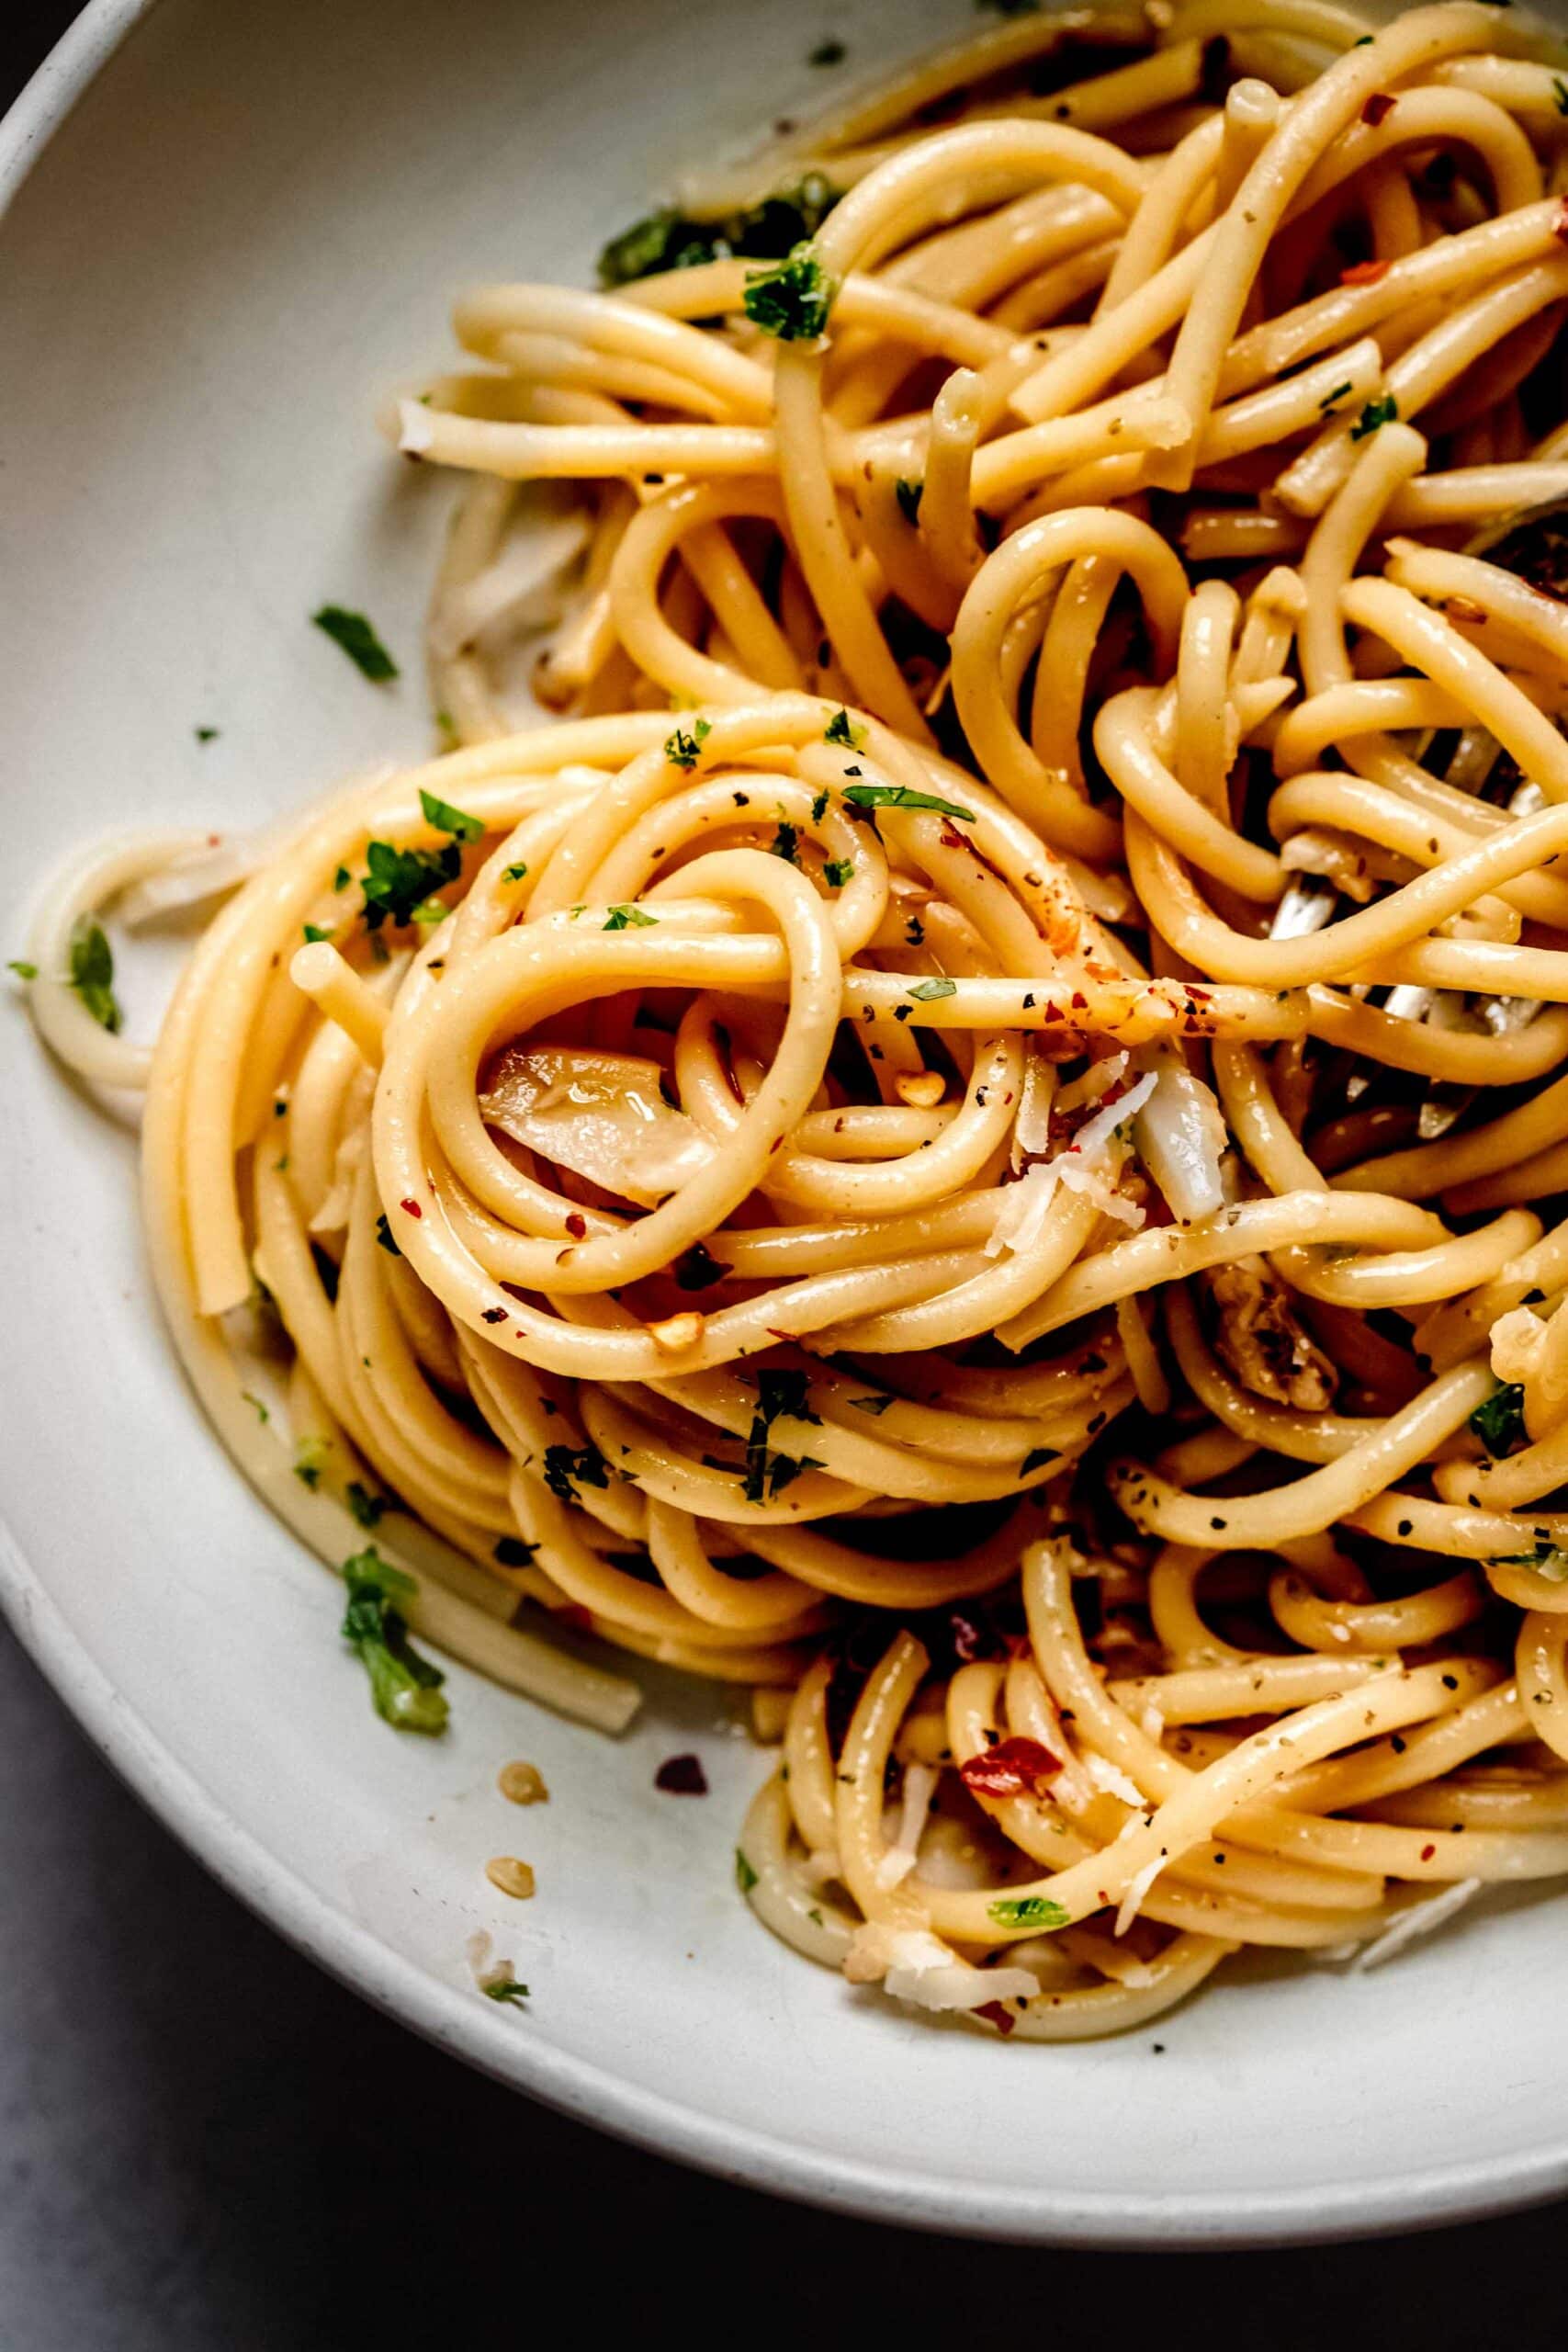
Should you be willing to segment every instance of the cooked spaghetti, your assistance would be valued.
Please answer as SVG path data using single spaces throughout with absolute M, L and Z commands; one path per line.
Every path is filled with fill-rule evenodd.
M 88 1079 L 145 1089 L 144 1211 L 159 1296 L 202 1400 L 241 1466 L 327 1561 L 349 1564 L 367 1656 L 387 1612 L 527 1694 L 614 1729 L 636 1686 L 547 1636 L 552 1616 L 641 1656 L 744 1686 L 783 1756 L 740 1836 L 740 1885 L 779 1935 L 855 1980 L 1019 2039 L 1092 2035 L 1147 2020 L 1243 1948 L 1378 1958 L 1487 1884 L 1568 1873 L 1568 562 L 1550 514 L 1496 535 L 1499 519 L 1568 498 L 1560 331 L 1568 301 L 1568 87 L 1516 18 L 1460 0 L 1371 28 L 1328 0 L 1153 6 L 1007 19 L 744 169 L 710 177 L 605 251 L 606 291 L 491 285 L 457 304 L 464 363 L 388 406 L 406 456 L 468 474 L 431 608 L 428 656 L 447 751 L 237 850 L 169 833 L 101 850 L 61 881 L 35 929 L 33 1006 L 47 1041 Z M 136 923 L 221 894 L 150 1055 L 106 1028 L 97 911 Z M 378 1697 L 413 1729 L 441 1720 L 399 1631 Z M 518 731 L 518 657 L 561 724 Z

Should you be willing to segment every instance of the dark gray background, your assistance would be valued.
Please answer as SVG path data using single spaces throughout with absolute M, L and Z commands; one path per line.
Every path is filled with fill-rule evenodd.
M 332 2352 L 358 2343 L 510 2345 L 541 2326 L 579 2342 L 668 2323 L 708 2337 L 810 2326 L 827 2343 L 982 2330 L 1000 2343 L 1079 2339 L 1320 2352 L 1376 2341 L 1384 2352 L 1562 2340 L 1562 2208 L 1413 2239 L 1322 2250 L 1199 2256 L 1066 2255 L 920 2238 L 776 2203 L 623 2149 L 480 2079 L 370 2011 L 298 1957 L 219 1890 L 116 1782 L 6 1632 L 0 1629 L 0 2352 Z M 8 100 L 75 12 L 70 0 L 0 0 L 0 105 Z

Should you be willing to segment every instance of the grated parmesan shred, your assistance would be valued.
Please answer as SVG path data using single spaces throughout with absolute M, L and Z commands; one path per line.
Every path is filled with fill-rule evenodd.
M 1433 1897 L 1410 1905 L 1402 1911 L 1378 1937 L 1357 1951 L 1353 1963 L 1354 1972 L 1360 1974 L 1395 1957 L 1408 1944 L 1436 1930 L 1468 1905 L 1481 1890 L 1483 1881 L 1471 1878 L 1452 1884 Z

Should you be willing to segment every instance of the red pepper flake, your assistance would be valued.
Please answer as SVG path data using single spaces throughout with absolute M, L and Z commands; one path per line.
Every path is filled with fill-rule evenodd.
M 705 1770 L 699 1757 L 693 1752 L 672 1756 L 660 1764 L 656 1772 L 654 1786 L 663 1792 L 687 1796 L 705 1796 L 709 1791 Z
M 1368 97 L 1361 111 L 1361 121 L 1374 129 L 1383 122 L 1395 107 L 1396 99 L 1391 95 L 1378 91 Z
M 944 820 L 942 831 L 940 838 L 942 846 L 951 849 L 964 849 L 972 847 L 972 843 L 950 822 Z
M 1014 2016 L 1000 2000 L 979 2005 L 973 2013 L 987 2020 L 1004 2038 L 1013 2032 L 1017 2021 Z
M 416 1220 L 422 1218 L 423 1211 L 418 1202 L 409 1196 L 401 1200 L 399 1205 L 406 1214 Z
M 583 1605 L 574 1602 L 568 1602 L 553 1609 L 552 1612 L 559 1622 L 583 1633 L 592 1633 L 595 1630 L 592 1612 Z
M 574 1212 L 568 1215 L 565 1221 L 567 1232 L 574 1238 L 580 1240 L 585 1237 L 587 1229 L 585 1218 L 580 1213 Z
M 987 1750 L 964 1760 L 959 1767 L 960 1776 L 971 1792 L 998 1798 L 1041 1793 L 1060 1768 L 1060 1760 L 1040 1742 L 1025 1736 L 1010 1736 Z
M 498 1306 L 483 1310 L 482 1319 L 491 1325 L 506 1320 L 507 1310 Z
M 1423 1862 L 1427 1862 L 1434 1859 L 1437 1849 L 1434 1844 L 1427 1844 L 1421 1850 L 1420 1858 Z
M 1341 272 L 1340 282 L 1343 287 L 1369 286 L 1380 283 L 1392 266 L 1389 260 L 1370 260 L 1353 266 Z

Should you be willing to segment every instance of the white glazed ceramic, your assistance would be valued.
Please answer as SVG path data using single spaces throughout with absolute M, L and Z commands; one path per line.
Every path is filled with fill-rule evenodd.
M 652 1677 L 641 1724 L 618 1744 L 564 1724 L 457 1670 L 451 1735 L 437 1747 L 389 1734 L 334 1633 L 341 1595 L 231 1471 L 180 1381 L 154 1317 L 137 1241 L 132 1139 L 43 1061 L 17 1003 L 0 1003 L 6 1138 L 0 1152 L 0 1593 L 14 1626 L 118 1770 L 231 1889 L 365 1996 L 502 2079 L 648 2146 L 781 2191 L 935 2229 L 1129 2244 L 1322 2236 L 1470 2214 L 1568 2188 L 1567 1910 L 1560 1897 L 1502 1904 L 1365 1979 L 1280 1966 L 1223 1983 L 1151 2031 L 1097 2048 L 1018 2050 L 917 2022 L 785 1953 L 737 1899 L 730 1853 L 761 1761 L 721 1700 Z M 426 740 L 416 644 L 445 488 L 387 458 L 369 427 L 377 389 L 444 349 L 446 299 L 464 279 L 515 274 L 587 278 L 597 243 L 637 214 L 682 156 L 732 142 L 824 94 L 805 53 L 828 30 L 847 40 L 856 72 L 971 23 L 965 0 L 835 0 L 820 8 L 705 0 L 604 0 L 581 10 L 509 0 L 258 0 L 96 1 L 0 132 L 0 447 L 6 683 L 0 751 L 8 903 L 68 842 L 131 818 L 238 823 L 288 806 L 350 767 L 421 750 Z M 306 618 L 325 599 L 364 606 L 414 672 L 392 691 L 370 689 Z M 480 1997 L 465 1951 L 482 1928 L 534 1991 L 525 2015 Z M 520 1814 L 494 1793 L 498 1766 L 521 1755 L 544 1768 L 553 1802 Z M 697 1747 L 714 1792 L 702 1803 L 654 1793 L 658 1760 Z M 488 1887 L 483 1860 L 511 1850 L 535 1863 L 538 1899 L 519 1907 Z

